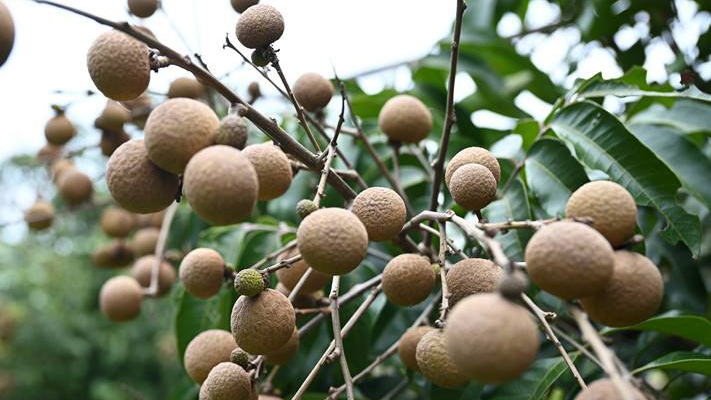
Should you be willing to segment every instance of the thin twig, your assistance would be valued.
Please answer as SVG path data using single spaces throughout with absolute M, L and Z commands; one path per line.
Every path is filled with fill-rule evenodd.
M 446 278 L 446 270 L 445 265 L 446 261 L 447 241 L 445 222 L 441 221 L 438 222 L 440 241 L 439 258 L 438 256 L 439 269 L 442 292 L 442 296 L 440 308 L 440 315 L 438 319 L 434 324 L 440 328 L 444 326 L 449 308 L 449 303 L 450 293 L 448 289 Z
M 604 370 L 603 366 L 599 359 L 593 354 L 583 345 L 566 333 L 561 329 L 555 326 L 552 326 L 553 331 L 560 337 L 574 347 L 582 354 L 588 358 L 600 368 Z
M 153 263 L 151 267 L 151 277 L 149 286 L 144 291 L 144 295 L 150 297 L 156 296 L 158 294 L 159 286 L 159 277 L 160 265 L 163 261 L 163 254 L 165 250 L 166 244 L 172 221 L 177 210 L 178 204 L 177 202 L 173 202 L 165 211 L 161 225 L 154 255 L 155 255 Z
M 302 260 L 304 258 L 300 254 L 295 256 L 282 260 L 276 264 L 259 271 L 263 274 L 270 274 L 275 272 L 283 268 L 287 268 L 297 262 Z
M 413 154 L 426 172 L 427 176 L 427 179 L 431 181 L 433 175 L 434 177 L 434 170 L 428 161 L 425 157 L 421 149 L 415 144 L 410 144 L 407 148 L 411 154 Z
M 265 264 L 270 262 L 283 253 L 287 251 L 296 246 L 297 243 L 295 239 L 278 249 L 273 251 L 251 266 L 252 269 L 257 269 L 261 267 Z
M 450 249 L 461 257 L 464 258 L 469 258 L 465 252 L 454 244 L 449 238 L 446 238 L 446 242 Z M 434 235 L 439 237 L 440 233 L 438 229 L 435 229 L 429 226 L 424 223 L 420 223 L 417 227 L 420 229 L 427 231 Z
M 341 328 L 338 298 L 340 283 L 340 276 L 337 275 L 333 277 L 330 296 L 329 297 L 331 301 L 331 313 L 333 330 L 334 336 L 335 348 L 339 355 L 342 374 L 345 382 L 347 395 L 348 400 L 354 400 L 353 385 L 352 376 L 351 376 L 341 335 Z
M 392 158 L 393 174 L 395 178 L 400 182 L 400 176 L 399 152 L 401 144 L 398 142 L 390 142 L 390 146 L 392 149 Z
M 312 268 L 310 267 L 309 267 L 300 278 L 296 285 L 293 288 L 290 293 L 288 297 L 288 300 L 293 303 L 294 300 L 310 277 L 313 272 Z

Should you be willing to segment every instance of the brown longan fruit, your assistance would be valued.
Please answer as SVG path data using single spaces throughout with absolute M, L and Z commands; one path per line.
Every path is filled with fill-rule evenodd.
M 266 289 L 254 297 L 240 296 L 233 306 L 231 317 L 231 325 L 234 338 L 239 347 L 251 354 L 257 355 L 266 354 L 276 351 L 286 344 L 291 337 L 295 328 L 295 314 L 293 306 L 283 294 L 273 289 Z
M 99 90 L 108 98 L 119 101 L 133 100 L 142 94 L 148 86 L 150 79 L 150 73 L 149 50 L 148 46 L 124 33 L 117 30 L 111 30 L 98 36 L 88 51 L 87 60 L 88 71 L 92 80 Z
M 24 212 L 24 218 L 30 229 L 40 231 L 49 228 L 53 222 L 55 214 L 55 210 L 51 203 L 45 200 L 39 199 L 29 208 Z
M 499 267 L 490 260 L 478 258 L 469 258 L 460 261 L 453 265 L 446 275 L 446 282 L 450 294 L 449 301 L 449 305 L 453 306 L 461 300 L 473 294 L 482 293 L 495 292 L 504 274 L 503 269 Z
M 189 252 L 183 259 L 179 268 L 179 276 L 187 292 L 196 297 L 204 299 L 211 297 L 218 293 L 223 283 L 224 279 L 225 263 L 222 257 L 217 251 L 207 248 L 198 248 Z
M 419 326 L 421 327 L 411 328 L 406 331 L 401 338 L 398 347 L 398 353 L 401 360 L 406 367 L 419 372 L 419 368 L 417 364 L 416 353 L 417 346 L 421 338 L 425 335 L 437 329 L 428 326 Z
M 219 120 L 214 111 L 204 104 L 196 100 L 184 98 L 177 98 L 166 101 L 151 112 L 145 125 L 145 144 L 150 160 L 159 167 L 174 174 L 179 174 L 183 172 L 187 163 L 194 154 L 213 143 L 214 139 L 213 135 L 219 126 Z
M 134 259 L 134 255 L 133 250 L 123 241 L 119 240 L 115 240 L 96 249 L 92 255 L 92 259 L 97 266 L 103 268 L 120 268 L 129 265 Z
M 248 86 L 247 90 L 248 94 L 252 100 L 255 100 L 262 96 L 259 83 L 255 81 L 252 81 Z
M 294 307 L 303 309 L 320 307 L 326 305 L 322 290 L 312 293 L 307 293 L 300 291 L 294 298 L 292 302 Z M 275 289 L 282 294 L 287 297 L 291 294 L 291 290 L 287 288 L 279 281 Z
M 72 169 L 63 173 L 60 180 L 58 182 L 58 187 L 61 197 L 70 205 L 78 205 L 91 199 L 93 192 L 93 184 L 90 178 L 85 174 L 75 169 Z
M 646 256 L 633 252 L 622 250 L 614 252 L 614 266 L 611 278 L 603 291 L 593 296 L 581 299 L 583 307 L 590 317 L 595 321 L 611 327 L 625 327 L 639 323 L 653 316 L 661 305 L 664 289 L 664 285 L 662 277 L 657 267 Z
M 131 275 L 139 282 L 142 287 L 146 288 L 150 288 L 152 269 L 156 259 L 155 255 L 146 255 L 136 260 L 131 270 Z M 177 279 L 175 271 L 171 264 L 163 260 L 160 263 L 158 273 L 158 290 L 157 294 L 161 296 L 169 292 Z
M 256 171 L 249 160 L 241 151 L 231 147 L 222 145 L 214 145 L 200 151 L 192 157 L 185 170 L 184 179 L 184 187 L 185 195 L 196 214 L 213 225 L 227 225 L 239 222 L 246 218 L 251 214 L 256 202 L 259 189 L 259 184 Z
M 419 341 L 416 348 L 416 361 L 420 372 L 429 380 L 439 386 L 447 388 L 453 388 L 463 386 L 468 383 L 469 379 L 460 372 L 458 368 L 453 362 L 451 357 L 448 353 L 447 348 L 446 338 L 442 332 L 438 330 L 433 330 L 423 336 Z
M 515 379 L 527 369 L 536 358 L 540 344 L 539 331 L 531 316 L 524 308 L 504 298 L 497 293 L 482 293 L 470 296 L 462 300 L 452 309 L 444 329 L 444 334 L 449 356 L 462 374 L 470 378 L 486 384 L 496 384 Z
M 417 304 L 425 300 L 431 292 L 436 282 L 436 275 L 429 260 L 422 256 L 415 254 L 402 254 L 395 257 L 388 262 L 383 272 L 382 283 L 383 292 L 392 303 L 401 306 L 409 306 Z
M 586 389 L 581 391 L 575 398 L 575 400 L 623 400 L 612 380 L 608 378 L 602 378 L 590 383 Z M 634 400 L 646 400 L 647 398 L 636 388 L 627 382 L 624 382 L 623 385 L 626 386 L 627 391 L 632 394 Z
M 131 14 L 141 18 L 147 18 L 153 15 L 157 9 L 159 5 L 157 0 L 128 0 L 128 8 Z
M 525 252 L 525 259 L 529 276 L 532 282 L 544 290 L 554 295 L 567 300 L 591 296 L 601 292 L 606 288 L 613 273 L 614 259 L 614 253 L 612 248 L 602 235 L 592 228 L 582 223 L 566 221 L 559 221 L 545 226 L 535 233 L 528 243 Z
M 101 151 L 104 156 L 109 157 L 124 143 L 131 139 L 129 135 L 125 131 L 121 130 L 116 132 L 106 131 L 102 132 L 101 138 L 99 146 Z
M 636 226 L 637 209 L 635 201 L 631 194 L 623 187 L 616 183 L 608 181 L 595 181 L 584 184 L 573 193 L 567 202 L 566 213 L 567 218 L 588 218 L 592 220 L 591 226 L 600 232 L 610 242 L 613 247 L 617 247 L 633 236 Z
M 402 94 L 393 97 L 386 102 L 380 112 L 378 120 L 380 129 L 392 140 L 400 141 L 406 143 L 417 143 L 426 137 L 432 129 L 432 116 L 430 111 L 423 102 L 411 95 Z
M 155 250 L 159 236 L 160 230 L 154 227 L 148 227 L 137 230 L 132 239 L 131 244 L 136 256 L 141 256 L 155 253 Z
M 112 100 L 107 100 L 106 105 L 99 116 L 95 121 L 95 126 L 99 129 L 112 132 L 119 132 L 123 131 L 124 124 L 130 121 L 131 116 L 129 110 L 119 103 Z
M 257 4 L 248 8 L 241 14 L 236 27 L 236 36 L 240 43 L 246 47 L 253 49 L 266 47 L 276 41 L 282 36 L 284 29 L 284 19 L 280 12 L 275 8 L 271 6 L 262 4 Z
M 267 365 L 281 365 L 285 364 L 295 355 L 299 348 L 299 336 L 298 329 L 295 327 L 293 332 L 286 344 L 285 344 L 275 351 L 265 354 L 265 358 L 264 360 Z
M 301 223 L 297 231 L 297 243 L 299 251 L 306 263 L 320 272 L 330 275 L 343 275 L 355 269 L 366 256 L 368 244 L 368 237 L 366 229 L 357 217 L 349 211 L 339 208 L 324 208 L 316 211 L 307 216 Z
M 193 381 L 199 384 L 203 383 L 212 369 L 218 364 L 229 361 L 231 353 L 237 346 L 232 335 L 228 331 L 219 329 L 211 329 L 202 332 L 193 338 L 186 347 L 183 360 L 186 371 Z
M 161 228 L 162 224 L 165 214 L 165 209 L 157 212 L 145 214 L 141 214 L 137 215 L 138 227 L 148 227 Z
M 111 237 L 124 238 L 135 228 L 137 223 L 135 215 L 119 207 L 113 207 L 113 206 L 105 209 L 101 216 L 100 223 L 102 231 L 107 235 Z
M 143 295 L 143 290 L 140 285 L 134 278 L 127 276 L 116 276 L 105 282 L 100 291 L 99 297 L 100 309 L 111 321 L 120 322 L 131 320 L 137 317 L 140 312 Z
M 258 199 L 262 201 L 269 200 L 279 197 L 287 191 L 291 183 L 293 175 L 291 165 L 287 156 L 278 146 L 269 142 L 267 143 L 255 144 L 247 146 L 242 152 L 249 160 L 252 164 L 256 172 L 259 183 L 259 190 Z
M 250 7 L 259 3 L 259 0 L 231 0 L 231 4 L 234 10 L 239 13 L 243 13 L 244 11 Z
M 199 393 L 199 400 L 247 400 L 251 399 L 252 391 L 252 384 L 250 376 L 241 366 L 230 362 L 222 362 L 212 368 L 205 380 L 202 383 Z
M 59 145 L 55 145 L 48 143 L 41 147 L 36 154 L 37 160 L 44 164 L 51 164 L 62 157 L 63 147 Z
M 215 144 L 227 145 L 241 150 L 245 147 L 248 137 L 248 128 L 243 118 L 236 114 L 229 114 L 222 119 L 214 135 Z
M 62 111 L 55 116 L 48 120 L 45 126 L 45 136 L 48 142 L 48 143 L 56 145 L 63 145 L 75 136 L 77 130 Z
M 449 183 L 448 187 L 455 202 L 463 208 L 470 211 L 475 211 L 480 210 L 496 199 L 497 182 L 493 175 L 489 169 L 479 164 L 467 164 L 458 168 L 454 173 Z
M 401 197 L 394 191 L 390 189 L 382 187 L 372 187 L 363 191 L 356 196 L 351 207 L 351 212 L 359 218 L 367 230 L 369 240 L 378 242 L 391 240 L 399 234 L 406 221 L 407 213 L 405 204 Z
M 445 183 L 448 185 L 455 171 L 460 167 L 464 165 L 473 163 L 482 165 L 489 169 L 498 184 L 500 180 L 501 171 L 499 162 L 488 150 L 480 147 L 469 147 L 458 152 L 449 162 L 445 171 Z
M 309 111 L 313 112 L 324 108 L 330 101 L 334 92 L 334 88 L 330 81 L 319 74 L 311 71 L 300 76 L 293 85 L 292 91 L 299 104 Z
M 59 158 L 52 162 L 49 166 L 49 173 L 51 178 L 53 182 L 58 183 L 64 173 L 70 171 L 74 169 L 74 163 L 71 159 L 63 158 Z
M 14 44 L 15 31 L 13 19 L 8 9 L 4 3 L 0 0 L 0 66 L 2 66 L 7 60 L 10 54 Z
M 175 198 L 178 191 L 178 177 L 159 168 L 150 161 L 143 140 L 134 139 L 122 144 L 111 156 L 108 161 L 106 171 L 106 181 L 112 198 L 125 209 L 132 212 L 142 214 L 160 211 L 169 206 Z
M 276 275 L 278 280 L 284 287 L 290 291 L 294 288 L 304 274 L 308 270 L 309 266 L 303 259 L 288 267 L 277 270 Z M 313 268 L 311 273 L 298 293 L 307 294 L 316 292 L 322 289 L 333 277 L 322 273 Z M 277 261 L 281 261 L 295 256 L 299 254 L 298 250 L 295 247 L 277 256 Z
M 206 91 L 205 87 L 195 79 L 187 77 L 180 77 L 171 82 L 167 94 L 168 98 L 183 98 L 198 99 L 204 96 Z

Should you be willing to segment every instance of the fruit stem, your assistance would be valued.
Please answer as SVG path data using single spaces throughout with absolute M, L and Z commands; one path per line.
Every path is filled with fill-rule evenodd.
M 446 280 L 446 269 L 445 269 L 447 245 L 446 227 L 444 221 L 438 221 L 439 233 L 440 241 L 438 262 L 439 266 L 439 270 L 442 292 L 440 310 L 440 315 L 438 319 L 435 323 L 437 327 L 442 328 L 444 327 L 447 314 L 449 310 L 449 304 L 450 292 L 449 292 Z
M 335 275 L 332 280 L 331 291 L 329 297 L 331 301 L 331 313 L 333 330 L 334 336 L 335 348 L 338 352 L 342 374 L 345 382 L 347 397 L 348 400 L 354 400 L 353 383 L 353 379 L 351 375 L 347 361 L 342 339 L 338 299 L 340 284 L 340 275 Z M 333 144 L 330 148 L 334 148 Z
M 167 240 L 171 225 L 179 203 L 173 202 L 166 210 L 161 225 L 154 255 L 155 255 L 151 269 L 150 283 L 148 287 L 144 292 L 144 296 L 153 297 L 158 294 L 159 287 L 158 283 L 159 279 L 159 275 L 160 265 L 163 260 L 163 254 L 165 250 Z

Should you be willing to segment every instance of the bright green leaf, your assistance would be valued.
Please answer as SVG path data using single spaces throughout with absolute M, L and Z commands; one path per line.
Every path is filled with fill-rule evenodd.
M 562 357 L 555 357 L 553 358 L 544 358 L 536 360 L 520 378 L 516 380 L 500 386 L 495 390 L 485 399 L 494 400 L 537 400 L 542 399 L 553 385 L 568 369 L 566 362 Z M 574 362 L 577 357 L 577 354 L 570 354 Z
M 634 374 L 653 369 L 672 370 L 696 373 L 711 376 L 711 356 L 690 352 L 681 351 L 668 354 L 631 372 Z
M 511 184 L 502 199 L 493 202 L 482 210 L 484 216 L 491 222 L 503 222 L 509 220 L 527 220 L 532 218 L 525 187 L 519 178 L 511 183 Z M 512 230 L 505 234 L 498 236 L 505 252 L 508 256 L 518 261 L 523 260 L 524 249 L 531 236 L 531 232 L 524 230 Z
M 643 322 L 633 326 L 625 328 L 611 329 L 606 332 L 614 332 L 620 330 L 630 330 L 653 331 L 669 335 L 677 336 L 697 342 L 711 348 L 711 322 L 708 318 L 698 315 L 683 315 L 678 311 L 672 311 L 649 319 Z

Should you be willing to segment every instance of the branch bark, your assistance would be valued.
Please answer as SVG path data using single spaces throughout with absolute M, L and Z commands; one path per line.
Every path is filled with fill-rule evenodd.
M 157 296 L 159 288 L 159 279 L 160 265 L 163 260 L 163 254 L 165 249 L 170 227 L 178 206 L 178 202 L 173 202 L 166 210 L 162 221 L 158 239 L 156 245 L 154 261 L 151 267 L 151 274 L 149 287 L 144 291 L 144 295 L 151 297 Z

